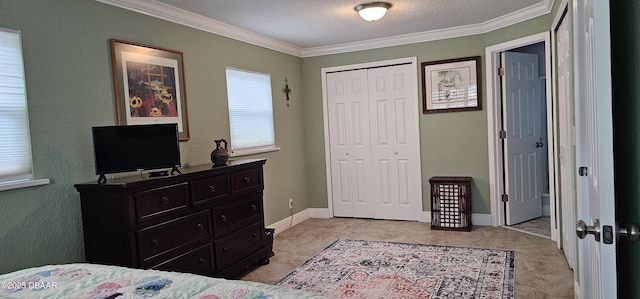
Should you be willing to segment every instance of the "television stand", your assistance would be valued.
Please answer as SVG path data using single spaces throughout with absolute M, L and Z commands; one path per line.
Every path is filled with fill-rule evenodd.
M 161 171 L 149 172 L 149 177 L 159 177 L 168 176 L 169 174 L 170 173 L 166 170 Z
M 173 166 L 170 173 L 172 175 L 174 175 L 175 172 L 179 173 L 177 174 L 182 174 L 182 172 L 176 167 L 178 166 Z
M 264 225 L 263 191 L 264 187 L 263 167 L 266 159 L 244 159 L 229 161 L 228 165 L 214 168 L 209 164 L 181 168 L 182 175 L 169 176 L 147 179 L 138 175 L 122 176 L 114 180 L 109 179 L 104 185 L 93 182 L 74 185 L 80 195 L 85 254 L 87 262 L 136 268 L 174 271 L 226 278 L 237 278 L 255 265 L 266 264 L 271 255 L 273 235 L 267 235 Z
M 98 184 L 105 184 L 107 180 L 105 175 L 104 174 L 100 174 L 99 177 L 98 182 L 97 180 Z

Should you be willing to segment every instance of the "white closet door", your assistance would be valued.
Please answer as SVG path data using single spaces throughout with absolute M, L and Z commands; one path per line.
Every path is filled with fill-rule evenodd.
M 574 153 L 575 137 L 572 132 L 574 132 L 575 128 L 572 117 L 572 104 L 571 79 L 572 81 L 571 68 L 570 27 L 570 19 L 565 15 L 556 32 L 557 50 L 557 92 L 559 135 L 558 141 L 559 147 L 559 163 L 560 173 L 559 180 L 562 216 L 562 224 L 561 228 L 562 242 L 562 248 L 570 267 L 574 270 L 576 240 L 574 229 L 576 221 L 575 216 L 575 187 L 573 175 L 575 157 Z
M 407 220 L 418 220 L 421 212 L 421 177 L 420 173 L 418 119 L 419 112 L 414 64 L 330 73 L 326 77 L 329 130 L 331 177 L 331 192 L 334 216 Z
M 334 216 L 343 217 L 351 217 L 374 218 L 374 212 L 371 202 L 375 202 L 373 198 L 378 193 L 371 188 L 375 186 L 372 174 L 369 123 L 368 83 L 367 70 L 357 70 L 355 71 L 331 73 L 327 74 L 327 87 L 331 164 L 331 179 Z
M 369 103 L 371 119 L 371 136 L 373 168 L 376 179 L 376 186 L 380 192 L 375 208 L 376 218 L 410 220 L 417 220 L 419 215 L 417 204 L 421 200 L 420 181 L 418 105 L 416 98 L 416 80 L 411 76 L 413 65 L 401 65 L 390 67 L 370 69 L 368 73 L 369 81 Z

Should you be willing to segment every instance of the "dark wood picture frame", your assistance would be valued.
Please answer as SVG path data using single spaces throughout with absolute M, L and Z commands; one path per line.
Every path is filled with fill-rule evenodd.
M 114 39 L 110 39 L 117 119 L 118 125 L 155 124 L 160 123 L 177 123 L 180 141 L 190 140 L 184 69 L 183 52 Z
M 423 109 L 424 114 L 432 113 L 482 110 L 481 56 L 474 56 L 468 57 L 435 61 L 421 63 L 422 77 Z

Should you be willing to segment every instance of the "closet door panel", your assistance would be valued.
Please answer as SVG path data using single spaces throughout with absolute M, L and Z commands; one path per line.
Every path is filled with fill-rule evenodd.
M 369 186 L 372 186 L 369 118 L 368 87 L 368 81 L 366 69 L 356 71 L 342 72 L 327 74 L 327 85 L 330 146 L 332 182 L 332 192 L 334 216 L 354 217 L 373 218 L 373 211 L 370 204 L 372 191 Z
M 380 188 L 386 192 L 380 202 L 376 206 L 376 218 L 389 219 L 418 220 L 418 201 L 422 201 L 421 197 L 418 120 L 418 103 L 416 93 L 415 79 L 411 79 L 413 65 L 401 65 L 389 67 L 370 69 L 368 73 L 369 81 L 373 85 L 369 87 L 369 95 L 372 113 L 371 125 L 376 131 L 372 132 L 372 157 L 375 164 L 385 163 L 385 168 L 379 167 L 375 175 L 384 176 L 386 180 L 380 180 Z
M 331 168 L 331 191 L 334 216 L 408 220 L 418 220 L 421 213 L 421 195 L 418 120 L 419 112 L 415 63 L 385 67 L 330 73 L 326 77 L 326 86 Z

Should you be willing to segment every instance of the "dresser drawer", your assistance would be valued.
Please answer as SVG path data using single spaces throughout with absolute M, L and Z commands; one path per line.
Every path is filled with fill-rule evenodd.
M 215 200 L 223 200 L 229 198 L 229 176 L 227 175 L 198 180 L 191 181 L 191 188 L 192 202 L 194 206 L 196 206 L 209 203 Z
M 189 192 L 187 183 L 182 183 L 182 184 L 147 190 L 135 193 L 135 201 L 137 220 L 139 221 L 143 221 L 161 216 L 173 212 L 188 209 L 188 204 Z
M 239 172 L 231 174 L 231 183 L 232 193 L 234 196 L 240 194 L 253 191 L 262 190 L 263 183 L 262 182 L 262 168 L 254 169 Z
M 206 275 L 211 275 L 211 273 L 215 272 L 214 261 L 213 244 L 209 243 L 209 244 L 190 251 L 152 267 L 152 269 L 172 271 L 192 273 Z
M 218 270 L 222 270 L 226 267 L 231 265 L 261 248 L 264 231 L 263 223 L 260 222 L 232 234 L 214 242 L 215 250 L 215 256 L 216 266 Z
M 147 228 L 141 230 L 137 232 L 137 242 L 139 255 L 144 264 L 151 259 L 157 256 L 183 247 L 187 247 L 198 242 L 204 242 L 212 239 L 211 216 L 209 209 L 201 212 Z
M 237 200 L 235 200 L 224 205 L 213 208 L 213 217 L 214 237 L 220 237 L 225 234 L 243 227 L 255 222 L 262 221 L 262 201 L 260 195 L 253 195 Z

